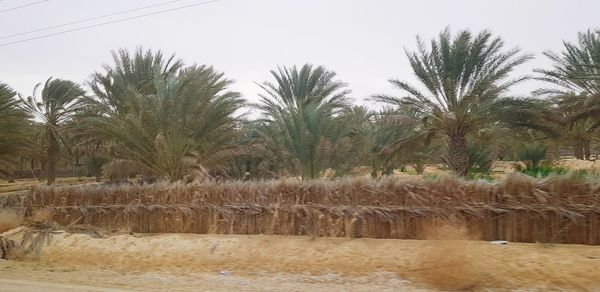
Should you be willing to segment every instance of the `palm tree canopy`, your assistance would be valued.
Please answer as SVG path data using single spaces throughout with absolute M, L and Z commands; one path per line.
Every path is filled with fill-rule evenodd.
M 2 122 L 0 130 L 0 134 L 5 134 L 9 130 L 8 123 L 14 121 L 14 117 L 22 117 L 23 113 L 18 110 L 18 100 L 14 99 L 16 93 L 7 85 L 3 83 L 0 83 L 0 122 Z
M 329 71 L 321 66 L 315 67 L 309 64 L 305 64 L 299 70 L 295 65 L 291 68 L 280 67 L 277 71 L 270 71 L 271 74 L 277 83 L 265 82 L 259 86 L 264 90 L 265 94 L 259 94 L 262 104 L 258 106 L 263 112 L 269 115 L 275 115 L 287 111 L 297 111 L 312 105 L 322 109 L 333 114 L 348 105 L 348 101 L 347 96 L 350 92 L 345 83 L 335 80 L 336 72 Z
M 280 145 L 275 151 L 281 152 L 277 155 L 289 155 L 300 169 L 303 178 L 315 178 L 326 166 L 325 156 L 331 153 L 340 138 L 340 119 L 335 118 L 344 110 L 348 108 L 349 102 L 347 95 L 351 92 L 346 88 L 346 84 L 335 79 L 336 74 L 321 66 L 315 67 L 309 64 L 305 64 L 300 69 L 295 66 L 288 68 L 280 68 L 276 71 L 270 71 L 276 83 L 266 82 L 259 86 L 263 89 L 264 94 L 260 94 L 261 100 L 260 104 L 254 105 L 263 113 L 266 123 L 266 128 L 263 133 L 272 145 Z
M 34 88 L 33 95 L 24 98 L 20 96 L 23 103 L 23 108 L 36 120 L 43 123 L 50 128 L 54 128 L 65 123 L 75 115 L 82 108 L 81 99 L 85 93 L 81 86 L 69 80 L 55 79 L 51 77 L 43 84 L 39 82 Z
M 11 157 L 4 156 L 11 154 L 18 153 L 25 142 L 27 119 L 27 115 L 20 107 L 19 100 L 15 99 L 16 93 L 7 85 L 0 82 L 0 166 L 2 166 L 2 161 L 6 161 Z
M 235 134 L 234 128 L 237 120 L 235 113 L 244 103 L 239 93 L 226 90 L 233 82 L 212 67 L 195 65 L 186 67 L 179 61 L 173 62 L 173 56 L 166 61 L 162 61 L 162 52 L 149 52 L 143 54 L 139 48 L 135 58 L 130 58 L 128 53 L 121 51 L 115 58 L 115 67 L 106 66 L 104 74 L 95 74 L 93 82 L 95 96 L 86 99 L 88 110 L 83 119 L 87 129 L 87 136 L 101 139 L 106 143 L 115 145 L 112 155 L 116 160 L 127 160 L 138 165 L 145 173 L 158 175 L 174 180 L 180 179 L 193 167 L 212 167 L 221 163 L 231 150 L 228 144 Z
M 512 86 L 527 79 L 527 76 L 508 80 L 508 76 L 514 68 L 530 59 L 530 55 L 522 54 L 519 49 L 503 50 L 504 42 L 500 37 L 494 38 L 490 31 L 484 31 L 474 36 L 468 31 L 462 31 L 453 36 L 448 28 L 440 34 L 438 38 L 431 41 L 430 48 L 426 47 L 424 42 L 418 37 L 418 52 L 406 52 L 414 74 L 419 82 L 426 90 L 422 91 L 409 83 L 395 79 L 389 81 L 396 87 L 403 91 L 406 95 L 402 97 L 395 97 L 383 95 L 374 96 L 377 100 L 401 106 L 408 106 L 432 114 L 429 118 L 432 128 L 446 133 L 457 131 L 465 133 L 475 129 L 477 125 L 486 120 L 493 103 Z
M 600 94 L 600 30 L 589 31 L 579 33 L 577 43 L 563 42 L 564 50 L 559 54 L 549 51 L 544 53 L 554 64 L 552 69 L 539 69 L 533 70 L 539 74 L 538 79 L 549 83 L 558 86 L 558 88 L 543 88 L 535 91 L 536 94 L 563 95 L 575 95 L 584 93 L 588 95 L 596 95 Z
M 538 73 L 537 79 L 544 81 L 555 86 L 554 88 L 544 88 L 534 91 L 535 94 L 548 96 L 555 102 L 556 106 L 570 125 L 567 129 L 569 136 L 580 136 L 586 132 L 588 136 L 600 126 L 600 121 L 598 117 L 600 113 L 600 30 L 591 31 L 590 30 L 578 34 L 578 43 L 563 42 L 564 50 L 559 54 L 550 51 L 544 53 L 554 64 L 552 69 L 538 69 L 534 71 Z M 584 131 L 573 132 L 570 130 L 588 128 Z
M 105 64 L 103 72 L 97 72 L 92 75 L 92 79 L 89 85 L 98 101 L 102 102 L 107 111 L 111 111 L 115 113 L 125 113 L 128 109 L 125 104 L 133 107 L 125 99 L 132 94 L 136 93 L 145 94 L 152 94 L 156 93 L 155 80 L 164 79 L 176 75 L 183 68 L 184 63 L 173 55 L 167 57 L 160 51 L 145 50 L 138 48 L 133 54 L 123 48 L 112 52 L 114 65 Z

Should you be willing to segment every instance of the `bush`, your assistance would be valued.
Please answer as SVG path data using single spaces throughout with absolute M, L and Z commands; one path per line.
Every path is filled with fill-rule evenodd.
M 490 180 L 494 179 L 490 175 L 493 161 L 488 150 L 475 143 L 469 143 L 467 146 L 467 153 L 469 158 L 469 162 L 471 166 L 468 171 L 466 178 L 471 180 L 480 179 Z
M 524 174 L 534 177 L 546 177 L 550 175 L 560 175 L 569 173 L 568 169 L 560 167 L 555 167 L 546 165 L 531 167 L 529 166 L 524 168 L 518 164 L 515 166 L 515 170 Z
M 547 146 L 538 144 L 528 144 L 521 149 L 518 154 L 518 158 L 525 163 L 527 169 L 536 170 L 545 171 L 548 169 L 540 169 L 545 167 L 539 165 L 546 158 L 547 152 Z
M 98 180 L 99 182 L 102 175 L 103 166 L 109 161 L 109 159 L 101 156 L 91 156 L 87 158 L 86 163 L 87 170 L 88 174 L 88 176 L 93 176 L 97 178 L 97 182 Z

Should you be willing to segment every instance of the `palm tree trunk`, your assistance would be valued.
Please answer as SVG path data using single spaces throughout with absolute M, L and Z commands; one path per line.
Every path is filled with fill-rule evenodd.
M 54 184 L 55 180 L 56 172 L 56 166 L 58 155 L 58 141 L 55 135 L 51 132 L 48 133 L 47 163 L 47 184 L 49 185 Z
M 576 140 L 573 146 L 573 150 L 575 158 L 578 159 L 583 160 L 584 158 L 583 144 L 580 140 Z
M 306 163 L 309 165 L 303 166 L 302 180 L 311 180 L 316 178 L 315 169 L 315 163 L 313 159 L 312 158 Z
M 415 164 L 415 169 L 418 175 L 422 175 L 424 172 L 425 167 L 424 163 L 420 161 Z
M 469 158 L 467 153 L 466 144 L 466 136 L 463 134 L 454 134 L 449 136 L 449 165 L 456 174 L 464 178 L 467 175 L 469 167 Z
M 588 140 L 586 140 L 583 145 L 583 149 L 585 158 L 587 160 L 591 160 L 591 156 L 590 141 Z

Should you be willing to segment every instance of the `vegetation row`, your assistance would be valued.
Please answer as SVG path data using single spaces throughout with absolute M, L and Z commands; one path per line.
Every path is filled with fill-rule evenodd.
M 320 66 L 309 65 L 279 67 L 271 72 L 272 79 L 259 84 L 262 92 L 257 103 L 248 104 L 240 94 L 229 89 L 233 81 L 210 65 L 185 64 L 174 56 L 166 56 L 160 51 L 138 49 L 134 51 L 118 50 L 113 52 L 113 62 L 94 73 L 85 84 L 53 78 L 37 85 L 30 96 L 18 94 L 5 84 L 0 83 L 0 176 L 10 180 L 25 173 L 47 177 L 48 185 L 53 183 L 57 174 L 85 166 L 87 175 L 117 180 L 137 175 L 149 180 L 164 179 L 174 182 L 215 177 L 231 179 L 259 179 L 289 177 L 315 178 L 323 176 L 343 176 L 365 166 L 373 177 L 391 174 L 396 169 L 410 166 L 422 174 L 425 164 L 442 164 L 463 177 L 488 173 L 495 160 L 516 160 L 525 162 L 522 171 L 536 175 L 554 171 L 544 162 L 567 151 L 580 159 L 592 159 L 597 150 L 600 119 L 600 30 L 579 33 L 577 43 L 564 42 L 562 52 L 544 52 L 552 62 L 552 67 L 535 69 L 530 76 L 511 76 L 511 72 L 533 57 L 517 48 L 506 48 L 503 40 L 486 30 L 475 34 L 468 31 L 454 33 L 446 29 L 428 43 L 418 38 L 417 47 L 406 52 L 416 83 L 393 79 L 389 81 L 398 91 L 397 95 L 374 94 L 368 98 L 381 104 L 376 108 L 353 105 L 349 86 L 337 78 L 335 72 Z M 529 96 L 509 96 L 509 89 L 530 79 L 544 80 L 548 86 L 535 91 Z M 255 119 L 242 113 L 249 108 L 258 114 Z

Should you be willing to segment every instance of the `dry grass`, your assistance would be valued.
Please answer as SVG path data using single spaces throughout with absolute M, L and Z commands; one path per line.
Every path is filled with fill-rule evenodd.
M 434 180 L 426 180 L 416 179 L 410 180 L 388 177 L 378 180 L 359 178 L 336 180 L 293 181 L 289 180 L 254 182 L 238 182 L 191 184 L 173 184 L 106 186 L 35 187 L 31 203 L 35 205 L 45 204 L 66 206 L 132 204 L 177 204 L 202 203 L 211 204 L 256 203 L 261 205 L 276 204 L 306 204 L 384 206 L 440 206 L 470 203 L 500 203 L 523 204 L 537 203 L 542 204 L 595 204 L 600 191 L 600 184 L 596 181 L 587 181 L 568 176 L 539 180 L 519 175 L 512 175 L 502 182 L 494 183 L 478 181 L 464 181 L 457 178 L 447 177 Z M 550 194 L 553 202 L 548 201 Z

